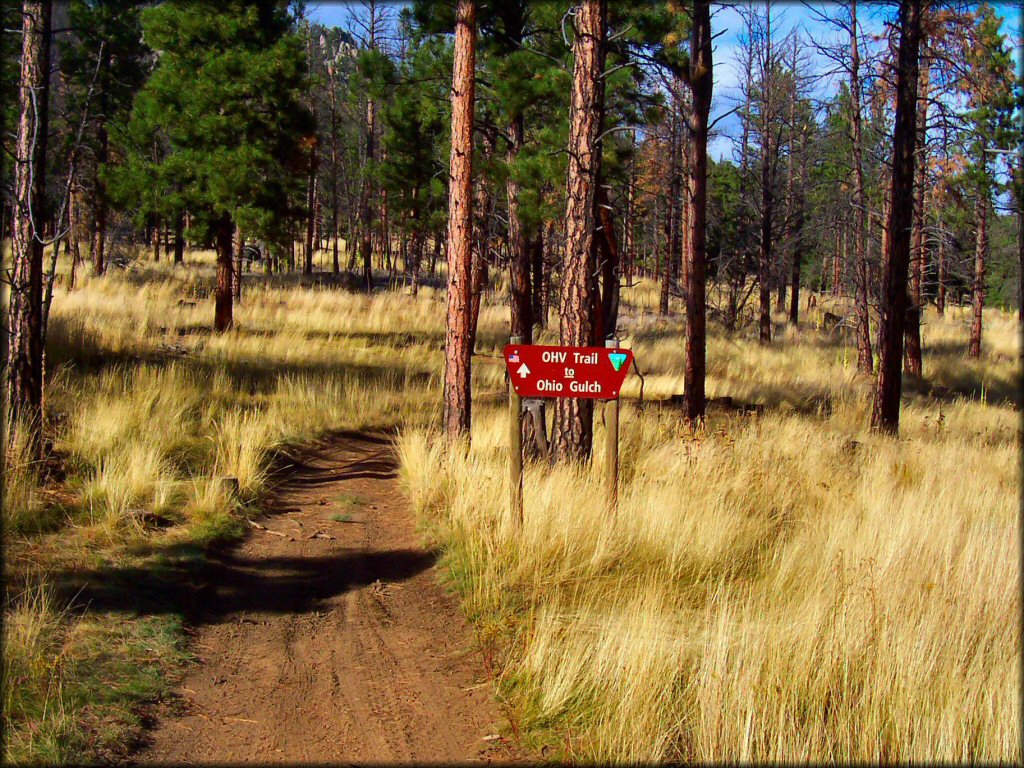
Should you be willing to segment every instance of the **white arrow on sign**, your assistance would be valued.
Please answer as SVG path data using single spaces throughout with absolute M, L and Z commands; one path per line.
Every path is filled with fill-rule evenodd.
M 529 374 L 530 370 L 527 365 L 523 362 L 517 370 L 518 375 L 522 378 L 526 378 Z

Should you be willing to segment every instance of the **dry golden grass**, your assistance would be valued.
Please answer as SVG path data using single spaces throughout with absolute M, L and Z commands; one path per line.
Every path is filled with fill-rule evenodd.
M 484 633 L 508 638 L 504 685 L 528 726 L 558 743 L 567 759 L 627 761 L 1020 761 L 1018 409 L 1009 399 L 1016 390 L 1017 328 L 1014 317 L 988 312 L 984 359 L 973 364 L 965 358 L 966 318 L 959 312 L 927 317 L 925 367 L 938 398 L 916 384 L 905 401 L 901 439 L 882 438 L 866 431 L 869 388 L 854 377 L 851 349 L 814 331 L 786 332 L 767 350 L 748 338 L 711 333 L 708 393 L 767 406 L 761 415 L 744 416 L 713 409 L 703 434 L 689 435 L 676 410 L 628 403 L 622 418 L 622 488 L 618 513 L 610 513 L 603 498 L 600 414 L 594 464 L 586 468 L 535 464 L 526 468 L 525 525 L 517 530 L 507 513 L 507 414 L 500 406 L 476 409 L 471 451 L 444 453 L 428 431 L 410 431 L 402 439 L 403 477 L 429 532 L 446 545 L 457 584 Z M 678 323 L 643 318 L 627 322 L 648 398 L 682 391 L 682 345 Z M 635 378 L 625 396 L 639 392 Z
M 6 607 L 4 690 L 32 697 L 13 720 L 6 706 L 7 759 L 71 759 L 85 753 L 64 749 L 90 700 L 82 675 L 97 667 L 97 646 L 123 618 L 88 613 L 81 627 L 43 585 L 51 571 L 147 564 L 134 551 L 164 553 L 174 543 L 205 544 L 239 535 L 242 519 L 265 488 L 275 455 L 330 430 L 401 426 L 402 473 L 426 533 L 444 545 L 451 575 L 482 638 L 505 648 L 503 689 L 536 742 L 555 743 L 565 758 L 611 760 L 1019 760 L 1019 648 L 1017 326 L 1009 314 L 987 312 L 984 358 L 973 362 L 965 356 L 967 317 L 959 310 L 925 319 L 925 383 L 908 383 L 899 440 L 866 432 L 869 387 L 855 375 L 855 354 L 847 341 L 815 329 L 826 300 L 798 332 L 782 330 L 768 349 L 741 332 L 730 337 L 711 327 L 708 395 L 759 405 L 756 416 L 713 407 L 704 433 L 690 435 L 676 410 L 651 402 L 682 390 L 683 345 L 680 321 L 657 318 L 657 287 L 645 281 L 625 292 L 624 335 L 645 375 L 643 408 L 636 376 L 623 391 L 621 508 L 611 516 L 602 501 L 601 414 L 593 466 L 527 467 L 526 523 L 518 530 L 507 515 L 504 367 L 499 357 L 508 318 L 500 290 L 484 304 L 474 374 L 474 431 L 470 450 L 443 452 L 436 430 L 444 337 L 444 294 L 425 287 L 415 299 L 403 291 L 366 296 L 298 285 L 295 280 L 248 278 L 233 333 L 213 337 L 210 255 L 192 253 L 190 268 L 138 268 L 57 292 L 48 350 L 47 433 L 69 474 L 56 501 L 13 459 L 4 490 L 5 553 L 29 591 Z M 155 644 L 152 627 L 119 638 L 117 648 L 157 648 L 155 659 L 175 658 L 173 626 Z M 59 736 L 45 748 L 29 739 L 44 713 L 61 712 Z M 47 672 L 24 659 L 52 659 L 55 653 L 72 662 Z M 238 478 L 240 497 L 229 497 L 218 476 Z M 139 668 L 101 666 L 108 675 L 139 676 Z

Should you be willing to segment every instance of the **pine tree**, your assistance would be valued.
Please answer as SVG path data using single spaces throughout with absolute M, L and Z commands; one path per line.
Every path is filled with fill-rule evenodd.
M 254 5 L 236 0 L 214 7 L 197 0 L 172 0 L 143 12 L 145 42 L 159 54 L 157 66 L 135 101 L 130 121 L 118 135 L 128 159 L 123 166 L 111 169 L 110 182 L 120 200 L 140 199 L 157 210 L 161 199 L 175 200 L 174 206 L 189 212 L 192 239 L 214 242 L 217 255 L 215 330 L 221 333 L 232 326 L 232 242 L 236 227 L 249 236 L 284 242 L 287 221 L 296 214 L 305 184 L 309 143 L 314 140 L 312 118 L 301 98 L 309 84 L 303 43 L 282 3 L 269 0 Z M 152 149 L 158 145 L 166 148 L 157 156 Z
M 899 425 L 904 335 L 908 297 L 907 293 L 913 204 L 919 53 L 922 30 L 922 0 L 901 0 L 899 15 L 899 48 L 896 69 L 897 76 L 895 125 L 893 131 L 893 161 L 891 179 L 891 198 L 886 225 L 886 243 L 879 342 L 879 371 L 871 421 L 872 429 L 896 434 Z
M 475 102 L 476 0 L 458 0 L 456 13 L 454 54 L 451 97 L 452 101 L 448 235 L 448 279 L 443 424 L 445 437 L 451 441 L 469 434 L 471 420 L 471 296 L 470 275 L 472 260 L 472 189 L 473 123 Z
M 594 235 L 594 206 L 601 159 L 598 143 L 604 106 L 602 81 L 604 72 L 607 15 L 607 3 L 603 0 L 584 0 L 573 10 L 575 33 L 573 41 L 574 67 L 570 109 L 569 160 L 566 193 L 566 240 L 560 300 L 560 340 L 563 345 L 586 346 L 592 342 L 593 318 L 592 310 L 593 288 L 590 277 L 591 253 Z M 576 399 L 559 399 L 556 410 L 557 450 L 561 457 L 572 460 L 582 460 L 590 456 L 592 445 L 592 401 Z
M 7 383 L 5 424 L 14 429 L 26 429 L 25 442 L 30 457 L 39 458 L 42 448 L 43 384 L 42 289 L 43 273 L 43 224 L 47 215 L 45 193 L 49 98 L 49 54 L 51 34 L 51 0 L 26 0 L 23 9 L 21 72 L 19 83 L 20 114 L 17 126 L 14 175 L 13 248 L 6 329 L 9 334 L 6 364 Z

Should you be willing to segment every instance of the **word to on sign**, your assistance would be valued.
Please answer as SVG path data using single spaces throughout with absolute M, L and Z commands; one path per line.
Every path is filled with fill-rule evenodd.
M 617 399 L 633 358 L 631 350 L 615 348 L 525 345 L 509 344 L 503 350 L 509 376 L 515 391 L 521 398 L 554 398 Z

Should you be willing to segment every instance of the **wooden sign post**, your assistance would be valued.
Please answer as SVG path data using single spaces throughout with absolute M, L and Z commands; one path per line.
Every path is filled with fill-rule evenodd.
M 606 451 L 606 485 L 612 512 L 616 510 L 618 498 L 619 421 L 618 397 L 632 360 L 632 351 L 621 348 L 619 339 L 608 339 L 605 347 L 579 347 L 523 345 L 520 337 L 513 337 L 503 351 L 510 383 L 509 391 L 510 425 L 510 506 L 513 519 L 519 525 L 523 519 L 523 494 L 522 421 L 523 399 L 536 403 L 538 398 L 557 398 L 562 397 L 605 400 L 604 411 L 607 434 Z
M 604 407 L 606 434 L 606 480 L 610 505 L 610 509 L 613 513 L 617 511 L 618 493 L 619 437 L 619 401 L 616 397 L 605 402 Z M 605 346 L 616 350 L 619 346 L 619 339 L 608 339 Z
M 509 392 L 510 414 L 510 506 L 513 519 L 517 525 L 521 525 L 523 520 L 523 462 L 522 439 L 522 399 L 514 386 L 510 382 Z M 511 339 L 511 345 L 518 345 L 522 338 L 514 335 Z

